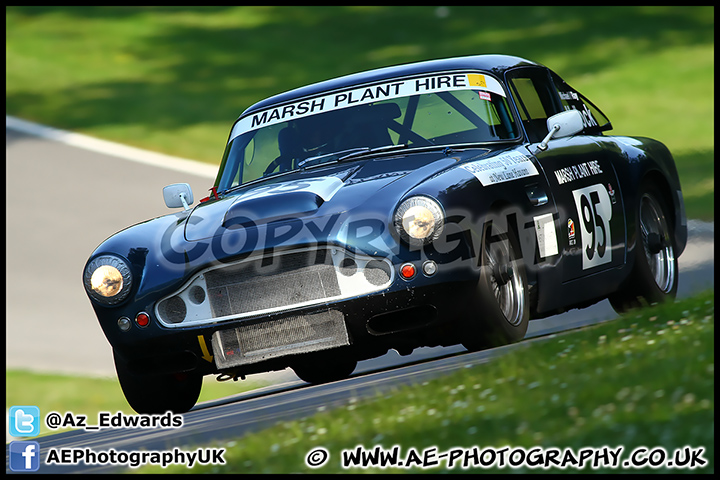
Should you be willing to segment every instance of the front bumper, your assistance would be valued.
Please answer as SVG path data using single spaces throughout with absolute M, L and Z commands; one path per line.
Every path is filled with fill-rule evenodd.
M 336 349 L 338 353 L 359 360 L 380 356 L 393 348 L 401 351 L 423 346 L 453 345 L 459 342 L 461 330 L 459 321 L 468 315 L 469 300 L 474 299 L 475 279 L 458 282 L 428 282 L 424 285 L 392 291 L 383 291 L 369 295 L 285 311 L 250 319 L 245 318 L 216 324 L 196 326 L 181 329 L 152 324 L 137 335 L 113 335 L 108 337 L 116 353 L 135 374 L 148 374 L 195 371 L 204 375 L 232 371 L 236 376 L 283 369 L 303 360 L 303 356 L 325 350 Z M 246 334 L 236 335 L 237 331 L 256 331 L 255 340 Z
M 469 261 L 452 260 L 440 253 L 418 254 L 412 259 L 377 257 L 330 245 L 290 249 L 208 265 L 191 273 L 182 285 L 144 295 L 116 308 L 94 307 L 102 328 L 117 356 L 135 373 L 161 373 L 192 371 L 207 374 L 230 371 L 242 374 L 284 369 L 308 354 L 331 349 L 359 360 L 376 357 L 393 348 L 404 351 L 420 346 L 450 345 L 458 343 L 458 329 L 454 321 L 466 315 L 477 284 L 478 272 Z M 145 327 L 135 322 L 126 332 L 119 329 L 118 318 L 135 319 L 140 311 L 152 319 Z M 417 275 L 404 279 L 399 270 L 409 262 L 415 266 Z M 436 267 L 431 273 L 423 272 L 423 264 L 432 259 Z

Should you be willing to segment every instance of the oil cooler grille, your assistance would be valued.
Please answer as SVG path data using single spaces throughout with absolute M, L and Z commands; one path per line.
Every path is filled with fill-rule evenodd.
M 274 264 L 264 265 L 262 259 L 226 267 L 208 272 L 205 276 L 213 317 L 244 314 L 250 312 L 287 306 L 337 296 L 341 293 L 338 284 L 333 263 L 324 250 L 293 253 L 273 258 Z
M 217 367 L 221 369 L 253 363 L 280 356 L 318 351 L 350 344 L 342 312 L 330 310 L 305 315 L 290 316 L 280 319 L 266 320 L 258 323 L 244 324 L 239 327 L 215 332 L 212 337 L 213 353 Z

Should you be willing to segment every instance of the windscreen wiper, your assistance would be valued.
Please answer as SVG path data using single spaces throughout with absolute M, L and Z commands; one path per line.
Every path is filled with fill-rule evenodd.
M 297 164 L 297 168 L 301 168 L 308 164 L 308 163 L 324 159 L 329 159 L 329 161 L 337 161 L 345 156 L 360 152 L 364 152 L 368 147 L 357 147 L 327 154 L 320 155 L 307 158 L 301 161 Z M 329 162 L 325 162 L 321 162 L 324 164 Z
M 368 154 L 372 154 L 390 152 L 397 150 L 403 150 L 408 148 L 408 144 L 392 144 L 388 145 L 379 147 L 362 147 L 362 149 L 348 154 L 339 158 L 338 157 L 338 161 L 343 161 L 347 159 L 360 157 L 364 156 Z
M 298 163 L 297 168 L 301 168 L 308 164 L 308 163 L 324 159 L 326 160 L 315 165 L 325 165 L 329 163 L 337 163 L 349 159 L 362 157 L 369 154 L 374 154 L 388 152 L 396 150 L 407 149 L 407 144 L 400 144 L 396 145 L 393 144 L 379 147 L 360 147 L 348 149 L 342 151 L 306 158 Z

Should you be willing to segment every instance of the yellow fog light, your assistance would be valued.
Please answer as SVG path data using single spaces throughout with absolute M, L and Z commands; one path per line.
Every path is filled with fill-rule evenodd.
M 412 206 L 404 214 L 402 218 L 402 224 L 404 229 L 410 237 L 421 240 L 426 238 L 434 231 L 435 225 L 435 218 L 430 210 L 424 206 Z
M 110 265 L 103 265 L 94 271 L 91 277 L 91 287 L 95 292 L 104 297 L 111 297 L 116 295 L 121 291 L 123 284 L 123 280 L 122 275 L 118 269 Z

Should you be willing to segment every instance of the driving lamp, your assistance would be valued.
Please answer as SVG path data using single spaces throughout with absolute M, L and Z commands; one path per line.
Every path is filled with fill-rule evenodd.
M 411 197 L 400 203 L 394 215 L 394 225 L 400 237 L 411 245 L 418 246 L 429 243 L 437 239 L 442 232 L 444 225 L 444 216 L 443 211 L 439 203 L 429 197 L 421 196 Z
M 119 303 L 126 298 L 130 291 L 132 284 L 132 278 L 129 267 L 125 261 L 118 257 L 110 255 L 103 255 L 96 258 L 89 262 L 85 270 L 83 278 L 85 287 L 90 297 L 102 304 L 109 305 L 114 305 Z
M 121 291 L 123 284 L 123 280 L 122 275 L 118 269 L 110 265 L 103 265 L 94 271 L 91 277 L 91 288 L 98 294 L 104 297 L 111 297 L 116 295 Z

